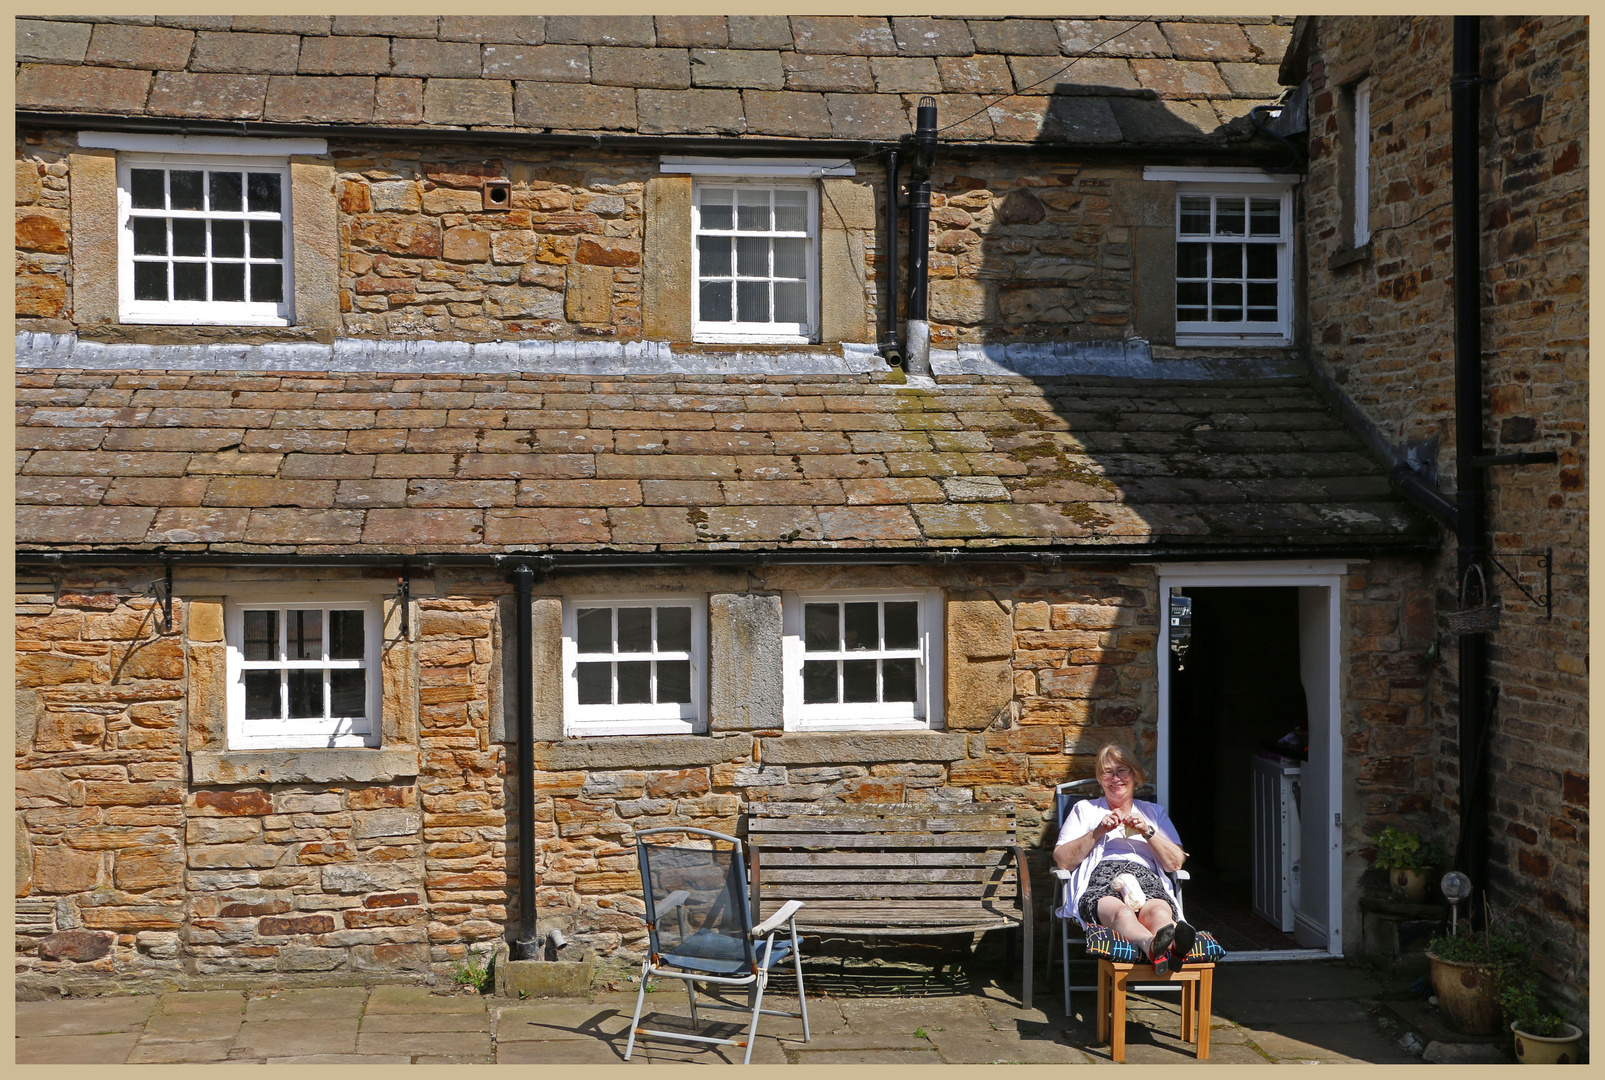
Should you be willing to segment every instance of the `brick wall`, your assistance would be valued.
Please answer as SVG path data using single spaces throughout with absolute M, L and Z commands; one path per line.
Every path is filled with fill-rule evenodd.
M 1536 595 L 1544 584 L 1537 560 L 1506 555 L 1555 548 L 1553 618 L 1502 579 L 1503 627 L 1489 638 L 1492 679 L 1501 690 L 1492 733 L 1492 901 L 1539 944 L 1538 959 L 1573 1003 L 1586 999 L 1588 766 L 1586 397 L 1587 365 L 1587 22 L 1582 18 L 1506 17 L 1482 19 L 1481 160 L 1485 444 L 1495 453 L 1557 449 L 1560 464 L 1489 470 L 1490 529 L 1495 554 Z M 1312 70 L 1308 212 L 1310 349 L 1316 363 L 1391 444 L 1437 445 L 1439 486 L 1455 490 L 1450 180 L 1451 18 L 1321 19 Z M 1372 83 L 1372 256 L 1332 267 L 1346 243 L 1341 226 L 1342 87 L 1369 73 Z M 1458 802 L 1458 720 L 1455 640 L 1440 623 L 1434 638 L 1443 658 L 1428 681 L 1434 764 L 1431 804 L 1436 835 L 1452 851 Z M 1456 608 L 1451 539 L 1433 575 L 1439 609 Z
M 416 699 L 386 706 L 416 711 L 419 775 L 386 782 L 190 784 L 184 746 L 195 746 L 193 660 L 214 636 L 201 600 L 174 603 L 175 632 L 159 635 L 146 572 L 43 579 L 17 601 L 18 903 L 48 911 L 48 924 L 18 938 L 19 972 L 49 982 L 155 976 L 192 984 L 444 975 L 466 947 L 485 948 L 517 920 L 514 733 L 502 672 L 506 585 L 492 574 L 444 572 L 415 578 L 410 648 L 417 668 Z M 634 829 L 681 822 L 733 832 L 748 801 L 911 802 L 1016 801 L 1046 917 L 1053 784 L 1090 775 L 1093 753 L 1107 740 L 1133 746 L 1151 764 L 1155 749 L 1157 618 L 1153 569 L 1137 565 L 1047 573 L 1016 568 L 769 568 L 747 582 L 763 591 L 829 585 L 947 586 L 947 726 L 941 733 L 716 731 L 706 735 L 541 741 L 536 746 L 535 801 L 539 918 L 622 964 L 644 940 L 632 847 Z M 1350 576 L 1343 739 L 1362 805 L 1346 805 L 1348 880 L 1364 868 L 1357 851 L 1381 823 L 1424 812 L 1430 789 L 1421 614 L 1430 605 L 1417 567 L 1376 562 Z M 308 582 L 309 574 L 184 569 L 181 595 L 215 593 L 230 580 Z M 730 573 L 633 574 L 635 588 L 730 589 Z M 575 573 L 542 586 L 550 594 L 618 586 L 615 579 Z

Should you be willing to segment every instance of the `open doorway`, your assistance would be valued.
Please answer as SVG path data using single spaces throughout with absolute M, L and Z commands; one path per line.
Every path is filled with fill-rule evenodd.
M 1307 761 L 1306 695 L 1300 679 L 1297 588 L 1196 587 L 1172 592 L 1171 611 L 1190 610 L 1190 618 L 1172 619 L 1170 650 L 1170 713 L 1171 807 L 1184 821 L 1191 879 L 1184 890 L 1189 918 L 1212 931 L 1230 952 L 1295 949 L 1299 946 L 1276 912 L 1256 911 L 1256 885 L 1263 891 L 1266 872 L 1281 874 L 1281 867 L 1261 865 L 1256 844 L 1256 815 L 1267 809 L 1255 801 L 1255 758 L 1275 754 L 1278 763 Z M 1290 877 L 1302 867 L 1287 866 Z
M 1337 713 L 1336 600 L 1340 578 L 1312 567 L 1239 566 L 1180 568 L 1161 574 L 1162 612 L 1158 787 L 1189 853 L 1184 898 L 1189 920 L 1212 931 L 1234 957 L 1248 958 L 1341 953 L 1338 892 Z

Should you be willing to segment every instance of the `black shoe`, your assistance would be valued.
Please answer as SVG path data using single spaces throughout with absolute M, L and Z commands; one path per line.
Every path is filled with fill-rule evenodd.
M 1174 926 L 1174 935 L 1171 947 L 1171 960 L 1170 967 L 1176 970 L 1181 969 L 1196 940 L 1196 930 L 1189 924 L 1183 921 L 1178 921 Z
M 1171 946 L 1176 936 L 1177 924 L 1168 924 L 1156 932 L 1150 946 L 1150 961 L 1157 976 L 1163 976 L 1168 974 L 1174 965 L 1171 958 Z

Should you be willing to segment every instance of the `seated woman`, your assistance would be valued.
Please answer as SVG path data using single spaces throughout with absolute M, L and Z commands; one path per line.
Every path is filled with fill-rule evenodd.
M 1124 937 L 1149 956 L 1158 975 L 1180 968 L 1196 937 L 1193 927 L 1176 919 L 1177 904 L 1167 872 L 1178 870 L 1187 858 L 1165 808 L 1133 797 L 1146 778 L 1142 767 L 1125 748 L 1109 743 L 1097 755 L 1097 778 L 1105 795 L 1077 803 L 1066 816 L 1053 853 L 1055 865 L 1072 872 L 1060 916 L 1077 918 L 1083 925 L 1102 924 Z M 1145 899 L 1138 897 L 1129 880 L 1116 882 L 1129 874 Z M 1141 901 L 1136 911 L 1125 897 Z

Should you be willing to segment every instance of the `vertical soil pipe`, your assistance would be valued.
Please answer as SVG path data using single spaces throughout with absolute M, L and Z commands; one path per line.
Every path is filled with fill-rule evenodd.
M 931 372 L 929 357 L 930 335 L 928 316 L 929 217 L 931 205 L 930 174 L 934 163 L 937 109 L 934 98 L 922 97 L 917 108 L 915 142 L 911 173 L 909 236 L 909 275 L 905 370 L 912 375 L 930 376 Z
M 517 780 L 518 812 L 519 930 L 509 948 L 513 960 L 536 960 L 541 958 L 537 929 L 535 869 L 533 769 L 533 641 L 532 612 L 534 572 L 529 565 L 520 563 L 512 572 L 515 597 L 515 630 L 516 682 L 515 703 L 517 730 L 518 775 Z
M 883 306 L 883 328 L 880 340 L 880 352 L 888 364 L 902 366 L 903 357 L 898 344 L 897 325 L 898 303 L 898 263 L 899 253 L 898 236 L 899 166 L 898 149 L 892 148 L 887 151 L 887 238 L 885 248 L 885 266 L 882 283 Z
M 1480 29 L 1477 16 L 1455 16 L 1451 92 L 1456 454 L 1457 581 L 1463 581 L 1470 567 L 1479 564 L 1486 556 L 1485 487 L 1483 469 L 1473 462 L 1482 454 L 1483 400 L 1480 281 L 1480 155 L 1479 151 Z M 1476 889 L 1488 889 L 1488 709 L 1487 641 L 1485 634 L 1467 634 L 1458 638 L 1460 796 L 1461 802 L 1460 868 L 1470 876 Z

